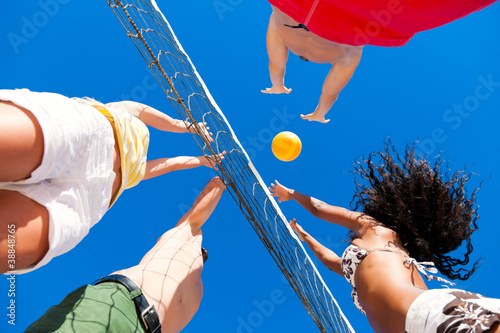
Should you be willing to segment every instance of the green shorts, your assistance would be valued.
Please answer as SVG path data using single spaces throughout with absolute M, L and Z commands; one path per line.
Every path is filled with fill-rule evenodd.
M 106 282 L 95 286 L 90 285 L 82 286 L 66 296 L 60 304 L 50 307 L 44 315 L 28 327 L 25 332 L 65 332 L 88 333 L 111 332 L 120 333 L 137 332 L 144 333 L 145 329 L 141 321 L 135 305 L 132 299 L 139 290 L 134 291 L 134 293 L 129 292 L 124 286 L 118 283 L 110 282 Z

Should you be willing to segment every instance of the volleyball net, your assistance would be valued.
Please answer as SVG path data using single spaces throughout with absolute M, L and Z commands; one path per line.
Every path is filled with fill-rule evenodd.
M 226 118 L 217 105 L 187 54 L 177 39 L 170 25 L 154 0 L 106 0 L 128 34 L 180 117 L 186 120 L 191 133 L 202 133 L 193 136 L 205 156 L 214 156 L 219 170 L 217 172 L 226 184 L 229 192 L 284 275 L 321 332 L 354 332 L 328 288 L 296 235 L 288 224 L 286 219 L 237 138 Z M 204 132 L 200 126 L 201 122 L 207 124 L 213 134 L 213 142 Z M 227 155 L 222 159 L 216 156 L 225 151 Z

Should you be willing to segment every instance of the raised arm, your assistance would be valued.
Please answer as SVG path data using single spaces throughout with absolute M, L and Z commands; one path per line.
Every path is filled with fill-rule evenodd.
M 270 19 L 266 39 L 266 43 L 269 60 L 269 69 L 272 87 L 261 91 L 264 93 L 278 94 L 283 93 L 290 93 L 291 89 L 286 88 L 284 84 L 284 80 L 286 65 L 288 58 L 288 48 L 281 39 L 276 29 L 275 21 L 273 12 Z
M 330 121 L 329 119 L 325 119 L 326 114 L 329 112 L 340 93 L 350 80 L 352 77 L 361 59 L 362 49 L 353 54 L 348 56 L 347 56 L 333 64 L 324 82 L 322 89 L 322 93 L 320 97 L 318 105 L 313 113 L 306 115 L 301 115 L 302 118 L 311 121 L 316 121 L 326 123 Z
M 181 120 L 173 118 L 154 108 L 144 104 L 132 101 L 120 101 L 122 102 L 109 103 L 105 105 L 108 106 L 121 109 L 126 111 L 140 120 L 146 125 L 163 131 L 177 133 L 185 133 L 189 132 L 185 122 Z M 204 124 L 200 123 L 199 126 L 202 133 L 197 133 L 207 136 L 209 141 L 213 141 L 208 127 Z
M 174 171 L 196 168 L 201 166 L 212 167 L 212 163 L 215 167 L 216 166 L 215 162 L 219 162 L 222 158 L 223 160 L 226 152 L 209 157 L 203 156 L 194 157 L 190 156 L 181 156 L 169 158 L 163 158 L 147 161 L 146 167 L 146 171 L 145 175 L 143 179 L 149 179 Z M 211 165 L 210 160 L 213 160 Z
M 202 191 L 189 211 L 181 218 L 177 224 L 177 227 L 183 223 L 187 222 L 191 227 L 193 234 L 197 233 L 213 212 L 226 188 L 225 183 L 218 177 L 211 179 Z
M 314 216 L 327 222 L 342 226 L 352 231 L 359 237 L 361 237 L 373 221 L 371 218 L 361 213 L 353 211 L 340 207 L 330 205 L 317 199 L 288 188 L 275 181 L 276 183 L 271 185 L 270 189 L 272 196 L 277 197 L 279 202 L 287 201 L 291 199 L 296 201 L 310 212 Z
M 315 255 L 327 268 L 336 273 L 343 276 L 341 265 L 341 258 L 335 253 L 320 243 L 313 237 L 309 234 L 298 224 L 294 218 L 289 224 L 299 237 L 301 241 L 305 242 Z

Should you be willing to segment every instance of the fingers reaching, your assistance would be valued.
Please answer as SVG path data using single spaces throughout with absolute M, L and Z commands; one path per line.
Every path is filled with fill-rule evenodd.
M 210 126 L 209 128 L 206 122 L 201 122 L 203 123 L 199 123 L 201 133 L 197 133 L 199 134 L 207 137 L 209 141 L 210 142 L 214 142 L 213 135 L 212 131 L 211 133 L 210 130 Z
M 273 183 L 272 182 L 270 187 L 267 188 L 270 190 L 271 194 L 271 196 L 276 197 L 278 196 L 277 191 L 277 185 Z M 276 181 L 275 181 L 276 183 L 278 182 Z
M 208 126 L 206 122 L 197 122 L 198 126 L 196 126 L 192 125 L 194 124 L 188 119 L 184 122 L 187 124 L 186 126 L 188 129 L 193 126 L 194 126 L 194 132 L 194 133 L 207 138 L 209 142 L 214 142 L 213 135 L 213 134 Z
M 295 218 L 289 222 L 290 227 L 295 231 L 301 241 L 305 241 L 305 237 L 307 234 L 301 226 L 297 223 Z
M 277 197 L 279 203 L 290 200 L 290 193 L 289 189 L 282 185 L 276 180 L 275 181 L 276 184 L 272 183 L 269 189 L 273 197 Z

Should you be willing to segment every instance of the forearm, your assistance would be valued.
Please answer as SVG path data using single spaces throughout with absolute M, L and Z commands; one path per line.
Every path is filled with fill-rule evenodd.
M 186 220 L 191 225 L 193 233 L 199 230 L 208 219 L 216 207 L 222 195 L 226 188 L 223 182 L 220 178 L 216 177 L 211 180 L 202 191 L 191 208 L 179 221 L 177 225 L 183 224 Z
M 335 253 L 321 244 L 313 237 L 306 232 L 302 237 L 302 239 L 307 245 L 311 250 L 316 257 L 321 261 L 321 263 L 331 270 L 340 275 L 343 275 L 341 269 L 341 258 Z
M 345 227 L 358 234 L 362 228 L 366 225 L 368 218 L 361 213 L 337 206 L 330 205 L 320 200 L 303 194 L 289 188 L 290 198 L 296 201 L 310 212 L 314 216 L 324 221 Z
M 162 158 L 154 160 L 147 161 L 146 167 L 146 171 L 145 175 L 143 179 L 148 179 L 156 177 L 170 172 L 175 171 L 194 168 L 204 165 L 203 157 L 179 156 L 178 157 L 168 158 Z
M 168 132 L 177 133 L 186 133 L 190 132 L 188 130 L 185 122 L 179 119 L 174 119 L 162 113 L 160 117 L 156 117 L 153 119 L 157 120 L 157 122 L 155 121 L 154 125 L 149 125 L 159 130 Z
M 188 131 L 185 123 L 181 120 L 173 118 L 167 115 L 162 112 L 151 107 L 143 104 L 137 103 L 141 105 L 136 106 L 142 110 L 140 113 L 138 118 L 146 124 L 155 128 L 162 131 L 177 133 L 187 133 Z
M 310 196 L 301 193 L 292 189 L 288 189 L 289 194 L 289 198 L 294 200 L 299 203 L 302 207 L 306 208 L 309 212 L 315 216 L 317 216 L 318 213 L 317 208 L 319 207 L 320 201 Z
M 327 219 L 324 210 L 327 209 L 337 208 L 339 210 L 344 208 L 332 206 L 320 200 L 310 196 L 301 193 L 291 189 L 289 190 L 290 198 L 298 202 L 302 206 L 308 210 L 311 214 L 318 218 L 328 220 L 328 222 L 336 223 L 333 221 L 331 221 L 331 217 Z

